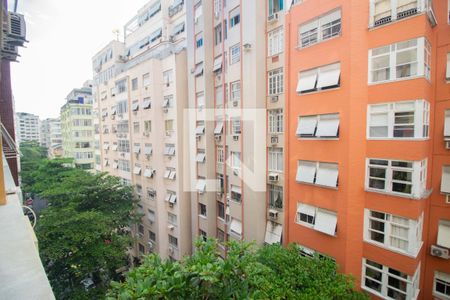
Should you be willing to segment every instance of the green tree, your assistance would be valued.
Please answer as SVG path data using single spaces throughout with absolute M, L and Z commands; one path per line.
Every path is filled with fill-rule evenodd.
M 36 232 L 39 243 L 40 255 L 57 299 L 92 299 L 103 298 L 111 280 L 118 280 L 121 275 L 115 271 L 128 264 L 127 250 L 132 240 L 128 229 L 140 216 L 135 215 L 137 201 L 134 196 L 131 187 L 123 185 L 119 178 L 109 176 L 103 173 L 95 175 L 80 169 L 72 168 L 71 160 L 61 159 L 49 160 L 45 159 L 40 161 L 31 174 L 32 183 L 29 190 L 48 201 L 49 207 L 43 211 L 36 227 Z M 86 289 L 86 281 L 92 281 L 92 288 Z
M 21 167 L 21 186 L 22 190 L 26 193 L 30 192 L 31 187 L 34 183 L 34 179 L 32 173 L 37 167 L 42 160 L 46 158 L 47 154 L 46 148 L 42 147 L 36 142 L 24 142 L 20 144 L 20 149 L 21 157 L 20 161 Z
M 354 280 L 349 276 L 338 273 L 336 264 L 329 259 L 322 259 L 318 257 L 309 258 L 299 255 L 299 248 L 294 245 L 284 248 L 279 245 L 273 245 L 257 248 L 252 244 L 232 242 L 227 244 L 228 248 L 226 259 L 222 259 L 218 250 L 218 243 L 210 238 L 207 242 L 197 241 L 197 249 L 193 255 L 185 258 L 182 262 L 162 261 L 155 253 L 145 257 L 143 264 L 129 272 L 124 282 L 112 282 L 107 299 L 230 299 L 369 299 L 365 294 L 355 291 Z

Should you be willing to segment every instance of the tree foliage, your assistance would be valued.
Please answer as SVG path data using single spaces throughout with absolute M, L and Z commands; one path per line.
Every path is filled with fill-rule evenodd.
M 107 299 L 210 299 L 369 299 L 365 294 L 355 291 L 354 280 L 349 276 L 338 273 L 336 264 L 329 259 L 322 259 L 318 257 L 310 258 L 300 256 L 298 247 L 294 245 L 284 248 L 278 245 L 269 245 L 257 249 L 251 244 L 232 242 L 228 244 L 227 257 L 223 260 L 219 254 L 217 241 L 210 239 L 205 242 L 197 241 L 197 251 L 191 256 L 186 258 L 181 262 L 163 261 L 155 253 L 146 257 L 142 265 L 128 272 L 125 282 L 112 282 Z
M 128 229 L 139 218 L 134 214 L 136 202 L 131 187 L 123 185 L 119 178 L 109 176 L 103 173 L 95 175 L 80 169 L 72 168 L 71 160 L 63 159 L 57 159 L 49 160 L 40 158 L 34 165 L 33 169 L 22 170 L 22 179 L 25 175 L 29 180 L 28 191 L 48 201 L 49 207 L 43 211 L 37 223 L 36 232 L 39 243 L 40 255 L 57 299 L 94 299 L 103 298 L 111 280 L 119 280 L 121 275 L 116 270 L 128 265 L 127 250 L 131 242 L 131 237 Z M 86 282 L 92 283 L 90 288 L 86 288 Z
M 31 186 L 33 185 L 34 181 L 32 173 L 37 167 L 40 161 L 46 158 L 47 152 L 46 148 L 42 147 L 36 142 L 24 142 L 20 144 L 20 149 L 21 157 L 20 161 L 21 167 L 21 187 L 23 191 L 27 193 L 30 192 Z

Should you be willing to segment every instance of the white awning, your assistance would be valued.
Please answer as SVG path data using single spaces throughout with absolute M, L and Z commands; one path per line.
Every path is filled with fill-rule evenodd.
M 169 202 L 173 204 L 175 204 L 177 200 L 177 198 L 176 194 L 171 194 Z
M 201 76 L 203 73 L 203 63 L 198 63 L 200 64 L 197 64 L 195 68 L 194 74 L 197 78 L 197 76 Z
M 118 163 L 114 162 L 112 165 L 113 169 L 118 169 Z
M 116 115 L 117 114 L 117 110 L 115 106 L 114 108 L 113 106 L 111 114 L 114 115 Z
M 304 161 L 299 161 L 297 171 L 296 177 L 296 181 L 300 182 L 313 183 L 314 183 L 314 179 L 316 174 L 316 162 Z
M 446 221 L 440 221 L 439 223 L 437 241 L 437 245 L 447 248 L 450 248 L 450 222 Z
M 316 215 L 315 220 L 314 229 L 323 233 L 334 236 L 336 232 L 337 217 L 336 213 L 329 211 L 321 209 L 318 209 Z
M 169 155 L 173 156 L 174 154 L 175 156 L 175 147 L 170 147 L 169 150 Z
M 143 109 L 147 109 L 151 108 L 151 101 L 147 100 L 148 101 L 144 101 L 143 104 Z
M 332 187 L 337 187 L 338 171 L 338 164 L 334 163 L 319 163 L 319 166 L 317 172 L 315 184 L 322 185 Z
M 317 86 L 318 89 L 323 88 L 335 86 L 339 84 L 340 72 L 340 63 L 320 68 L 320 71 L 318 79 Z
M 450 166 L 443 166 L 442 170 L 441 185 L 440 191 L 443 193 L 450 194 Z
M 200 162 L 201 163 L 205 162 L 206 154 L 204 153 L 198 153 L 196 158 L 196 162 Z
M 152 42 L 153 42 L 158 38 L 162 36 L 162 29 L 160 28 L 158 29 L 152 33 L 149 37 L 149 41 Z
M 132 111 L 138 111 L 139 107 L 139 103 L 133 103 L 132 106 Z
M 222 66 L 222 55 L 219 56 L 214 59 L 213 72 L 216 72 L 221 70 Z
M 146 168 L 144 172 L 144 177 L 151 178 L 153 177 L 155 171 L 154 170 L 150 168 Z
M 301 33 L 305 33 L 312 30 L 317 28 L 318 26 L 318 19 L 315 20 L 303 25 L 300 27 L 300 31 Z
M 205 127 L 204 125 L 200 125 L 196 127 L 196 132 L 195 130 L 196 135 L 203 135 L 205 132 Z
M 196 190 L 200 193 L 201 193 L 205 192 L 206 186 L 206 181 L 203 179 L 199 179 L 197 182 L 196 186 Z
M 152 153 L 152 145 L 145 145 L 144 150 L 144 154 L 147 155 L 151 155 Z
M 315 217 L 316 212 L 316 207 L 307 204 L 299 203 L 297 205 L 297 213 L 300 213 Z
M 185 28 L 185 23 L 183 22 L 181 23 L 180 23 L 174 26 L 172 33 L 173 36 L 174 34 L 174 36 L 178 34 L 183 32 Z
M 265 239 L 265 243 L 270 244 L 281 243 L 282 231 L 283 228 L 282 225 L 269 221 L 268 220 L 266 227 Z
M 238 193 L 238 194 L 242 194 L 242 192 L 241 187 L 235 185 L 231 185 L 231 192 Z
M 176 176 L 176 170 L 171 170 L 170 174 L 169 175 L 169 179 L 174 180 Z
M 134 146 L 133 148 L 133 152 L 137 154 L 140 153 L 140 146 Z
M 109 162 L 106 158 L 104 161 L 104 166 L 108 166 Z
M 317 122 L 317 116 L 315 115 L 313 116 L 303 116 L 299 117 L 296 133 L 297 136 L 314 136 L 316 130 Z
M 165 197 L 165 201 L 168 202 L 169 202 L 172 195 L 172 193 L 167 193 Z
M 165 99 L 164 98 L 162 107 L 164 108 L 168 108 L 169 106 L 169 99 Z
M 172 170 L 170 169 L 166 169 L 166 170 L 163 177 L 166 179 L 168 179 Z
M 317 74 L 317 70 L 311 70 L 313 71 L 304 72 L 300 73 L 296 90 L 298 94 L 307 91 L 314 90 L 316 86 Z
M 103 150 L 108 150 L 109 148 L 109 144 L 107 143 L 106 142 L 103 146 Z
M 141 173 L 141 167 L 135 166 L 133 172 L 135 175 L 140 175 Z
M 217 122 L 216 126 L 214 130 L 214 134 L 217 135 L 218 135 L 222 134 L 223 130 L 223 121 L 219 121 L 221 122 Z
M 230 232 L 235 233 L 233 234 L 241 235 L 242 233 L 242 226 L 241 222 L 235 219 L 232 219 L 230 225 Z
M 318 137 L 337 137 L 338 135 L 339 123 L 340 123 L 339 114 L 328 114 L 324 115 L 320 115 L 319 118 L 316 135 Z

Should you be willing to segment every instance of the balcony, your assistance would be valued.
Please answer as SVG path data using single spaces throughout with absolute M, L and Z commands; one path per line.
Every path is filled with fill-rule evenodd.
M 0 165 L 0 251 L 0 294 L 2 299 L 55 299 L 40 259 L 37 246 L 37 241 L 28 218 L 24 216 L 22 209 L 22 196 L 20 188 L 16 187 L 4 155 L 3 156 L 3 161 Z

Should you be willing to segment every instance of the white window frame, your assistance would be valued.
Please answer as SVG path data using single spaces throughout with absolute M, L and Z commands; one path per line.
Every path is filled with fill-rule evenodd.
M 433 287 L 433 296 L 434 296 L 440 299 L 450 300 L 450 274 L 442 272 L 436 271 L 434 272 Z M 438 280 L 440 284 L 444 285 L 449 292 L 449 294 L 444 294 L 438 291 L 436 286 L 438 282 Z
M 284 168 L 283 148 L 279 147 L 271 147 L 273 148 L 268 148 L 268 170 L 271 172 L 283 172 Z
M 233 135 L 237 135 L 241 134 L 241 122 L 240 117 L 232 117 L 230 121 L 231 132 Z
M 365 185 L 367 191 L 384 193 L 404 197 L 416 199 L 422 199 L 426 194 L 427 159 L 419 161 L 411 161 L 377 158 L 366 158 L 366 180 Z M 411 193 L 402 193 L 404 192 L 393 191 L 393 183 L 411 185 Z M 409 182 L 408 180 L 395 179 L 395 172 L 404 172 L 411 173 Z M 374 181 L 384 181 L 384 189 L 369 186 L 371 178 Z M 407 167 L 393 166 L 393 162 L 398 163 L 398 162 L 412 164 L 412 167 Z M 384 172 L 384 178 L 374 173 L 376 172 Z M 373 175 L 370 175 L 370 170 L 373 169 Z
M 365 209 L 364 214 L 364 241 L 408 256 L 417 257 L 418 254 L 423 244 L 422 238 L 423 226 L 423 213 L 417 220 L 409 219 L 404 217 L 383 212 Z M 382 235 L 384 241 L 382 242 L 371 238 L 371 233 Z M 385 224 L 381 227 L 385 230 L 371 227 L 376 224 Z M 401 236 L 399 232 L 405 232 L 407 236 Z M 404 248 L 395 244 L 402 244 L 406 246 Z
M 369 70 L 369 75 L 368 84 L 377 84 L 400 80 L 404 80 L 413 79 L 419 77 L 424 77 L 430 81 L 431 71 L 430 67 L 431 63 L 431 45 L 425 37 L 420 37 L 414 39 L 401 41 L 389 45 L 385 45 L 377 48 L 369 49 L 369 56 L 368 60 Z M 415 48 L 415 52 L 416 59 L 417 60 L 397 65 L 397 56 L 404 52 L 413 51 Z M 409 66 L 413 69 L 415 64 L 415 75 L 413 72 L 408 76 L 401 76 L 397 77 L 397 67 Z M 375 59 L 387 59 L 387 67 L 377 67 L 373 64 Z M 374 73 L 378 71 L 385 72 L 386 78 L 384 79 L 375 79 Z M 411 43 L 415 43 L 415 45 L 408 45 Z
M 448 53 L 447 54 L 447 59 L 446 72 L 446 76 L 445 76 L 447 83 L 450 83 L 450 52 Z M 450 10 L 449 12 L 449 21 L 450 19 Z M 449 7 L 450 5 L 450 0 L 449 1 Z
M 284 79 L 283 68 L 281 67 L 282 68 L 275 69 L 268 72 L 268 94 L 271 96 L 278 95 L 283 93 L 283 84 Z
M 241 47 L 240 43 L 238 43 L 230 47 L 229 54 L 230 52 L 230 65 L 232 65 L 239 62 L 241 58 L 240 59 L 241 53 Z
M 341 35 L 342 28 L 341 11 L 340 9 L 335 9 L 328 12 L 321 16 L 302 24 L 298 25 L 298 48 L 305 48 Z M 330 29 L 329 36 L 323 32 L 327 31 Z M 305 43 L 302 42 L 305 38 Z
M 218 146 L 217 149 L 217 163 L 219 164 L 223 164 L 225 161 L 225 154 L 223 146 Z
M 322 139 L 339 138 L 340 118 L 340 113 L 333 113 L 331 114 L 312 115 L 304 116 L 299 116 L 296 134 L 298 138 L 311 138 Z
M 413 100 L 409 101 L 404 101 L 374 104 L 368 105 L 367 114 L 367 126 L 366 135 L 368 140 L 383 140 L 390 139 L 394 140 L 417 139 L 425 139 L 429 138 L 430 103 L 425 100 Z M 394 137 L 396 126 L 400 127 L 405 126 L 413 127 L 414 133 L 413 137 Z M 414 119 L 413 123 L 403 123 L 395 124 L 396 120 L 396 114 L 399 114 L 398 119 L 402 118 L 401 113 L 414 113 Z M 387 131 L 387 136 L 374 136 L 371 132 L 371 128 L 375 128 L 378 127 L 384 127 Z
M 300 160 L 299 159 L 297 168 L 296 181 L 300 183 L 304 183 L 317 185 L 321 187 L 331 188 L 338 189 L 339 168 L 338 163 L 321 162 Z
M 281 108 L 277 109 L 273 109 L 268 111 L 268 117 L 269 125 L 268 127 L 269 133 L 274 134 L 283 133 L 284 121 L 284 117 L 283 110 L 284 109 Z
M 241 153 L 239 152 L 233 152 L 232 150 L 231 155 L 231 168 L 236 170 L 240 170 L 241 168 L 241 161 L 240 156 L 241 158 Z
M 436 243 L 437 245 L 446 248 L 450 248 L 450 220 L 439 220 L 438 229 L 438 231 Z
M 427 5 L 427 0 L 413 0 L 409 2 L 404 8 L 398 5 L 399 0 L 392 0 L 388 1 L 378 0 L 370 0 L 370 8 L 369 23 L 369 27 L 375 27 L 380 26 L 397 21 L 410 16 L 416 15 L 429 9 L 430 9 Z M 378 4 L 383 2 L 386 2 L 385 11 L 382 11 L 375 15 L 377 3 Z M 416 11 L 412 11 L 414 8 Z
M 328 235 L 332 236 L 336 236 L 337 224 L 337 213 L 332 211 L 299 202 L 297 205 L 297 209 L 295 218 L 295 222 L 300 225 L 307 227 Z M 301 214 L 309 217 L 310 218 L 306 221 L 301 220 Z
M 445 110 L 444 121 L 444 131 L 443 136 L 444 134 L 444 140 L 446 141 L 450 141 L 450 109 L 446 109 L 448 110 Z
M 340 62 L 330 64 L 307 70 L 300 71 L 298 77 L 298 81 L 296 91 L 298 94 L 302 94 L 332 89 L 339 88 L 341 84 L 340 80 L 341 76 L 341 66 Z
M 230 83 L 230 101 L 234 102 L 235 101 L 240 101 L 240 100 L 241 94 L 240 96 L 241 88 L 241 82 L 239 81 L 235 81 Z
M 363 258 L 362 263 L 362 271 L 361 288 L 384 299 L 394 299 L 389 297 L 388 296 L 388 288 L 406 295 L 406 299 L 416 299 L 419 293 L 420 271 L 420 263 L 418 266 L 413 276 L 399 271 L 374 261 Z M 406 291 L 400 291 L 394 287 L 389 286 L 389 279 L 394 280 L 398 280 L 406 284 Z M 378 284 L 380 284 L 381 291 L 378 291 L 365 285 L 366 280 L 369 280 Z M 368 272 L 378 272 L 381 276 L 381 281 L 375 278 L 368 275 L 367 270 L 371 270 Z M 402 274 L 402 276 L 395 275 L 397 272 Z M 375 266 L 372 264 L 378 264 L 381 268 Z M 391 270 L 393 272 L 388 272 Z
M 450 165 L 447 165 L 442 167 L 441 185 L 440 188 L 441 193 L 448 195 L 450 195 Z
M 273 30 L 268 33 L 268 56 L 274 56 L 283 53 L 284 47 L 284 30 L 283 26 Z

